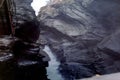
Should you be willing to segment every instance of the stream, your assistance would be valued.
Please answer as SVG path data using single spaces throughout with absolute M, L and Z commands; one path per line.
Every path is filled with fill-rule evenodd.
M 62 76 L 59 72 L 58 70 L 60 63 L 61 62 L 58 62 L 56 58 L 53 54 L 49 47 L 50 46 L 45 46 L 44 50 L 49 56 L 51 60 L 50 62 L 49 60 L 49 67 L 47 67 L 47 74 L 49 79 L 52 80 L 64 80 Z

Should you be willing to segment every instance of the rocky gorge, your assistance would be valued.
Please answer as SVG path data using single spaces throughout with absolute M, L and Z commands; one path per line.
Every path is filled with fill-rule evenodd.
M 119 46 L 120 42 L 119 37 L 120 15 L 119 17 L 120 11 L 119 12 L 120 6 L 120 1 L 118 0 L 52 0 L 44 7 L 42 7 L 40 12 L 39 13 L 38 18 L 41 23 L 41 39 L 45 40 L 57 57 L 58 61 L 62 62 L 59 69 L 66 79 L 71 80 L 93 76 L 97 74 L 101 75 L 119 72 L 120 70 L 120 61 L 119 54 L 120 54 L 119 50 L 120 50 Z
M 120 30 L 120 10 L 119 12 L 120 6 L 120 0 L 50 0 L 46 6 L 42 7 L 40 11 L 38 16 L 35 15 L 35 12 L 31 6 L 32 0 L 14 0 L 16 5 L 15 9 L 15 13 L 13 15 L 13 21 L 15 28 L 15 33 L 14 37 L 8 36 L 0 36 L 0 80 L 48 80 L 45 67 L 47 67 L 49 59 L 48 55 L 43 50 L 46 44 L 48 45 L 56 57 L 56 58 L 60 63 L 59 70 L 65 79 L 66 80 L 71 80 L 84 78 L 91 77 L 96 75 L 101 75 L 119 72 L 120 70 L 120 36 L 119 38 Z

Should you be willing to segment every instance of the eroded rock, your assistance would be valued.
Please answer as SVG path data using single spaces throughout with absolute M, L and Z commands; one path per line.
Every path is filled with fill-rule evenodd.
M 42 33 L 41 35 L 46 39 L 47 43 L 50 47 L 57 57 L 57 58 L 65 68 L 67 67 L 71 69 L 69 65 L 64 65 L 64 63 L 68 64 L 72 62 L 73 63 L 83 64 L 80 69 L 76 70 L 76 71 L 80 72 L 79 71 L 82 67 L 86 68 L 83 65 L 85 65 L 89 68 L 89 65 L 93 65 L 91 70 L 94 72 L 95 70 L 95 74 L 105 74 L 112 73 L 120 71 L 119 66 L 119 46 L 120 42 L 119 37 L 119 30 L 120 22 L 119 24 L 120 17 L 120 13 L 119 8 L 120 10 L 119 0 L 69 0 L 65 0 L 67 1 L 60 0 L 56 0 L 58 1 L 53 2 L 42 8 L 39 14 L 38 18 L 43 24 L 41 27 Z M 72 64 L 72 66 L 77 66 L 74 64 Z

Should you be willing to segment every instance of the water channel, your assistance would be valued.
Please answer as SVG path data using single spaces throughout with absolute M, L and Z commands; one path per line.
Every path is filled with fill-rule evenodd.
M 62 76 L 59 72 L 58 70 L 60 63 L 61 62 L 58 62 L 56 58 L 53 54 L 49 47 L 50 46 L 45 46 L 44 50 L 49 56 L 51 60 L 49 63 L 49 67 L 47 69 L 47 74 L 49 79 L 52 80 L 64 80 Z

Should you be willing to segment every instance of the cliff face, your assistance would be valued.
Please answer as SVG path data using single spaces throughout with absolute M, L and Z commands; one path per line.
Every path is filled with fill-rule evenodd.
M 35 19 L 36 19 L 35 12 L 31 6 L 31 4 L 33 0 L 21 0 L 23 1 L 18 0 L 14 0 L 16 7 L 15 6 L 16 9 L 14 17 L 13 15 L 14 19 L 13 17 L 14 20 L 13 21 L 18 24 L 21 24 L 27 21 L 31 21 Z
M 54 3 L 45 7 L 44 7 L 40 13 L 40 15 L 39 19 L 43 22 L 45 22 L 45 25 L 49 25 L 51 27 L 57 28 L 56 29 L 64 34 L 71 36 L 77 36 L 87 34 L 88 32 L 92 34 L 98 35 L 98 36 L 102 37 L 102 35 L 99 35 L 98 32 L 103 33 L 104 33 L 104 28 L 102 28 L 101 24 L 99 24 L 96 20 L 96 19 L 93 15 L 88 12 L 82 4 L 79 4 L 82 2 L 71 0 L 73 1 L 69 0 L 71 1 L 67 0 L 69 1 L 62 1 L 55 4 Z M 94 31 L 96 32 L 93 32 Z
M 61 62 L 61 67 L 64 69 L 60 71 L 62 72 L 64 70 L 63 75 L 65 71 L 70 72 L 68 73 L 73 74 L 74 78 L 78 78 L 87 77 L 91 76 L 95 74 L 106 74 L 110 73 L 117 72 L 120 70 L 119 66 L 120 62 L 119 56 L 119 46 L 120 42 L 119 37 L 119 30 L 120 22 L 119 24 L 120 18 L 120 10 L 119 12 L 120 6 L 120 1 L 118 0 L 60 0 L 56 1 L 52 0 L 47 6 L 43 7 L 39 13 L 38 19 L 45 25 L 41 28 L 41 37 L 47 40 L 52 50 L 54 51 L 58 58 Z M 74 69 L 71 68 L 74 67 Z
M 45 56 L 45 52 L 42 51 L 42 49 L 40 50 L 41 45 L 37 44 L 37 39 L 38 41 L 40 31 L 39 24 L 37 20 L 35 15 L 35 11 L 32 9 L 31 4 L 31 2 L 34 0 L 15 0 L 13 8 L 15 12 L 14 13 L 12 17 L 13 19 L 13 23 L 15 31 L 14 38 L 9 35 L 7 36 L 0 36 L 0 80 L 39 80 L 43 79 L 44 80 L 48 80 L 47 78 L 45 66 L 46 68 L 48 65 L 48 60 L 46 60 Z

